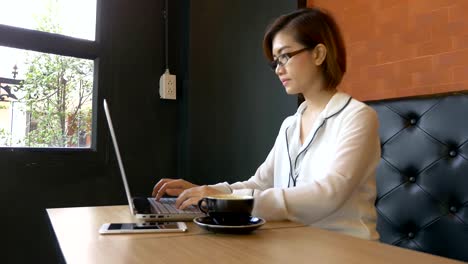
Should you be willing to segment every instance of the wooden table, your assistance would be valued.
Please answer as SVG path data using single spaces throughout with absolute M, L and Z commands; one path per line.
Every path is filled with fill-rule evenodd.
M 103 207 L 89 207 L 46 209 L 53 227 L 63 254 L 67 263 L 207 263 L 360 263 L 413 263 L 442 263 L 446 264 L 462 262 L 392 246 L 376 242 L 363 240 L 344 235 L 291 222 L 268 222 L 263 226 L 252 233 L 247 235 L 214 234 L 201 229 L 193 223 L 187 223 L 189 232 L 181 233 L 98 235 L 98 230 L 103 223 L 112 222 L 135 222 L 130 214 L 127 206 L 105 206 Z

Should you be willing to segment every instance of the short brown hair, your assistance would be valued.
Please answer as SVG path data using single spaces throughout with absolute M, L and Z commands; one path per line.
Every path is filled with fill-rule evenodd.
M 283 30 L 287 30 L 292 33 L 296 41 L 307 47 L 314 48 L 316 45 L 321 43 L 327 47 L 327 53 L 325 62 L 322 66 L 323 72 L 328 89 L 333 89 L 337 87 L 341 81 L 343 76 L 346 71 L 346 52 L 344 42 L 338 26 L 333 17 L 325 10 L 317 8 L 307 8 L 297 10 L 288 14 L 283 15 L 278 18 L 268 27 L 264 36 L 263 47 L 265 55 L 270 61 L 273 60 L 272 45 L 273 39 L 278 32 Z

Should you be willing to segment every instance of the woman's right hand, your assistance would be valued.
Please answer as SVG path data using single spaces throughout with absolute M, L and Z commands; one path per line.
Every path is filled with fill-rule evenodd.
M 165 194 L 172 196 L 179 196 L 184 190 L 189 189 L 193 187 L 197 187 L 199 185 L 196 185 L 182 179 L 172 179 L 164 178 L 166 179 L 162 179 L 154 186 L 153 190 L 152 195 L 157 200 L 158 200 Z

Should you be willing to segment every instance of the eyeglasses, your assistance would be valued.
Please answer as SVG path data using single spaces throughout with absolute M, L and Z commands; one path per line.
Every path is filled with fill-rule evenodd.
M 283 66 L 294 56 L 311 48 L 307 47 L 293 52 L 285 53 L 284 53 L 280 55 L 274 60 L 268 63 L 273 71 L 276 71 L 277 66 Z

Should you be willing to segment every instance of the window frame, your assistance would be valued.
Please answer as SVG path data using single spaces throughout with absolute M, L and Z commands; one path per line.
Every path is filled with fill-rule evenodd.
M 96 14 L 95 37 L 94 41 L 72 37 L 64 35 L 22 28 L 8 25 L 0 24 L 0 46 L 52 54 L 57 55 L 73 57 L 84 59 L 93 60 L 94 64 L 93 75 L 93 86 L 92 105 L 93 109 L 92 120 L 92 127 L 91 146 L 88 148 L 78 148 L 74 147 L 66 148 L 23 147 L 0 147 L 0 152 L 67 152 L 97 152 L 97 136 L 98 104 L 98 78 L 99 60 L 101 53 L 100 42 L 101 28 L 100 24 L 101 4 L 101 0 L 96 0 Z

